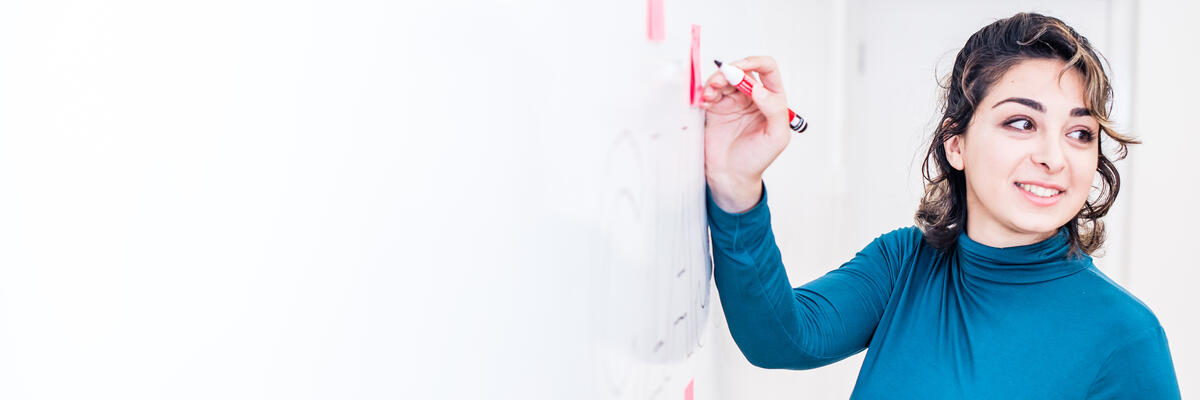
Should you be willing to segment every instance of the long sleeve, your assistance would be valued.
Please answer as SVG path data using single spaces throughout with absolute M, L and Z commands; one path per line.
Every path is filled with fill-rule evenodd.
M 905 253 L 906 238 L 912 238 L 899 230 L 876 239 L 847 263 L 817 279 L 794 289 L 790 286 L 771 228 L 765 185 L 763 197 L 754 208 L 739 214 L 726 213 L 715 204 L 710 190 L 708 194 L 708 217 L 713 245 L 714 277 L 731 333 L 742 352 L 752 364 L 765 368 L 809 369 L 831 364 L 861 351 L 868 345 L 889 298 Z
M 1087 399 L 1177 399 L 1181 398 L 1177 379 L 1165 334 L 1161 327 L 1137 335 L 1118 347 L 1110 354 L 1101 367 L 1088 395 Z

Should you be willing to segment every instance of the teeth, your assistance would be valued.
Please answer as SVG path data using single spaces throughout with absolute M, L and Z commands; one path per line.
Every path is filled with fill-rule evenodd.
M 1051 197 L 1062 192 L 1057 190 L 1034 185 L 1026 184 L 1019 184 L 1018 185 L 1025 190 L 1037 196 L 1042 197 Z

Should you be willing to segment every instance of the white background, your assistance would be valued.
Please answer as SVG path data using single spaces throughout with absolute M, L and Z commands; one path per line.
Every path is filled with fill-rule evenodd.
M 1200 172 L 1188 163 L 1200 142 L 1191 131 L 1200 79 L 1194 73 L 1200 7 L 1175 2 L 1073 1 L 993 3 L 941 1 L 665 1 L 667 41 L 645 42 L 645 1 L 565 3 L 543 0 L 409 3 L 389 1 L 260 1 L 158 2 L 125 0 L 97 3 L 78 1 L 11 1 L 0 4 L 0 397 L 17 399 L 402 398 L 597 398 L 592 371 L 594 244 L 615 234 L 576 225 L 602 217 L 594 183 L 607 177 L 597 163 L 614 128 L 657 116 L 623 77 L 686 56 L 688 25 L 701 24 L 705 57 L 775 56 L 782 67 L 791 105 L 810 118 L 810 131 L 795 140 L 768 172 L 776 234 L 793 283 L 800 285 L 837 266 L 877 235 L 910 222 L 920 191 L 917 166 L 935 117 L 936 84 L 962 42 L 982 25 L 1024 9 L 1057 15 L 1089 38 L 1111 61 L 1117 125 L 1145 140 L 1120 165 L 1124 180 L 1101 268 L 1154 310 L 1167 331 L 1184 397 L 1200 377 L 1199 324 L 1191 308 L 1199 263 L 1188 252 L 1200 217 L 1190 210 Z M 750 366 L 734 346 L 718 309 L 712 310 L 704 358 L 671 368 L 697 377 L 697 398 L 846 398 L 852 388 L 863 355 L 812 371 L 767 371 Z M 685 122 L 696 116 L 668 105 Z M 674 386 L 660 398 L 679 398 Z

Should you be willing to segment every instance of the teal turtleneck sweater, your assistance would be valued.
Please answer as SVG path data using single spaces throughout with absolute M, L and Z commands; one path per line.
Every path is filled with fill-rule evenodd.
M 765 189 L 759 205 L 739 215 L 723 212 L 708 195 L 708 215 L 714 255 L 714 277 L 732 336 L 750 363 L 765 368 L 810 369 L 830 364 L 867 349 L 852 397 L 866 399 L 1175 399 L 1180 395 L 1166 336 L 1153 311 L 1095 267 L 1088 256 L 1069 258 L 1067 230 L 1036 244 L 1005 248 L 988 247 L 961 233 L 955 248 L 945 252 L 931 246 L 916 227 L 901 228 L 878 237 L 842 266 L 800 287 L 791 288 L 770 225 Z

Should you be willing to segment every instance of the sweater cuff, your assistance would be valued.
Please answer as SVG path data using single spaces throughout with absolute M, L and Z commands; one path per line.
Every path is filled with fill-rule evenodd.
M 716 204 L 710 188 L 706 185 L 707 205 L 707 215 L 714 244 L 727 249 L 738 249 L 743 248 L 737 243 L 756 240 L 761 236 L 763 228 L 769 231 L 770 221 L 770 215 L 767 203 L 767 191 L 764 181 L 762 195 L 758 203 L 750 209 L 741 213 L 730 213 L 723 210 Z

